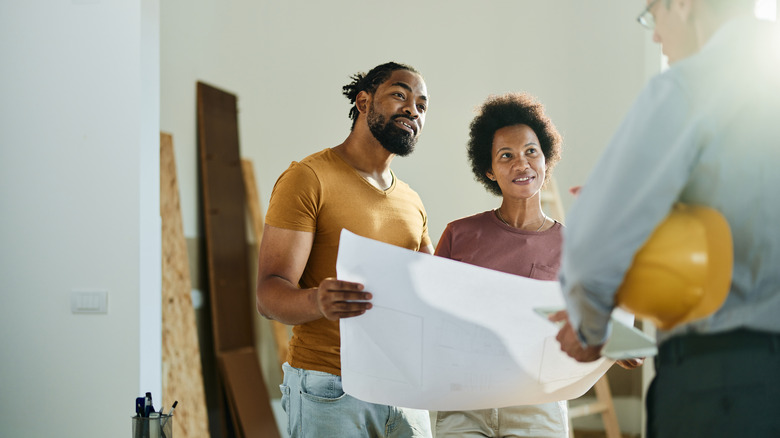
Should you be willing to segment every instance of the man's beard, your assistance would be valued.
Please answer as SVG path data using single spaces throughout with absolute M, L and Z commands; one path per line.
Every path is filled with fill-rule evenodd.
M 395 125 L 395 119 L 399 117 L 408 118 L 401 115 L 394 115 L 389 121 L 382 115 L 375 111 L 372 103 L 367 116 L 367 122 L 372 134 L 386 150 L 399 156 L 407 156 L 413 151 L 417 140 L 417 137 L 407 132 Z

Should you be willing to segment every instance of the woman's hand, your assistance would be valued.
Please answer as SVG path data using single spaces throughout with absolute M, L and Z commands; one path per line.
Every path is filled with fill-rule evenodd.
M 619 366 L 625 369 L 631 370 L 643 365 L 645 358 L 640 356 L 639 358 L 633 358 L 618 360 L 616 362 Z

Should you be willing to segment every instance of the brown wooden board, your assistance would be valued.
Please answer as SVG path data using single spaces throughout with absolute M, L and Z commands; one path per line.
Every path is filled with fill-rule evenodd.
M 257 417 L 265 419 L 276 427 L 258 358 L 254 348 L 253 313 L 256 307 L 250 298 L 251 293 L 246 225 L 245 192 L 241 168 L 238 137 L 237 99 L 235 95 L 198 81 L 197 88 L 198 135 L 202 195 L 209 291 L 215 350 L 237 436 L 251 438 L 274 435 L 257 434 L 258 428 L 254 426 Z M 222 357 L 233 357 L 234 352 L 240 352 L 240 366 L 232 366 L 231 358 L 225 362 Z M 247 350 L 252 354 L 251 360 L 244 355 Z
M 257 353 L 253 347 L 227 352 L 218 353 L 220 368 L 225 379 L 229 404 L 235 407 L 233 411 L 236 434 L 243 437 L 280 437 L 279 432 L 267 394 L 267 390 L 257 358 Z
M 246 191 L 246 200 L 249 213 L 250 228 L 255 236 L 256 246 L 258 252 L 263 233 L 263 225 L 264 221 L 262 208 L 260 205 L 260 199 L 252 163 L 249 159 L 242 159 L 241 163 Z M 277 321 L 271 321 L 276 347 L 278 364 L 280 369 L 286 360 L 288 351 L 288 345 L 290 338 L 290 331 L 288 326 Z
M 236 96 L 203 83 L 198 82 L 198 115 L 199 145 L 203 198 L 203 214 L 206 237 L 208 272 L 215 345 L 215 350 L 219 352 L 254 346 L 251 312 L 255 307 L 248 299 L 250 291 L 248 262 L 244 184 L 241 171 L 238 138 L 237 102 Z
M 166 410 L 174 401 L 178 401 L 173 423 L 176 438 L 200 438 L 209 436 L 207 411 L 200 354 L 194 310 L 191 298 L 191 286 L 186 244 L 183 228 L 172 136 L 161 132 L 160 141 L 160 211 L 162 227 L 162 377 L 163 400 L 167 406 L 159 406 Z

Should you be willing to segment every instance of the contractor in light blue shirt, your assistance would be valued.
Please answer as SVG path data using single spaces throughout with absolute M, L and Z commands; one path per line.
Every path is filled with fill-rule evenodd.
M 775 23 L 754 19 L 752 0 L 650 0 L 638 21 L 653 30 L 653 39 L 660 44 L 672 67 L 651 80 L 636 101 L 587 180 L 568 216 L 560 276 L 570 318 L 558 336 L 562 349 L 579 361 L 596 360 L 610 331 L 609 318 L 615 295 L 635 254 L 676 202 L 709 206 L 723 214 L 731 229 L 733 241 L 733 278 L 726 301 L 714 315 L 658 333 L 659 355 L 656 359 L 657 372 L 647 400 L 649 437 L 780 437 L 780 36 Z

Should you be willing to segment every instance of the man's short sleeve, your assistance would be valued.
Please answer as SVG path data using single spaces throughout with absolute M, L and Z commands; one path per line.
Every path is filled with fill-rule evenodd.
M 265 220 L 266 224 L 275 227 L 298 231 L 315 232 L 320 204 L 320 197 L 321 193 L 319 180 L 314 172 L 309 166 L 294 161 L 290 166 L 278 179 L 274 186 Z

